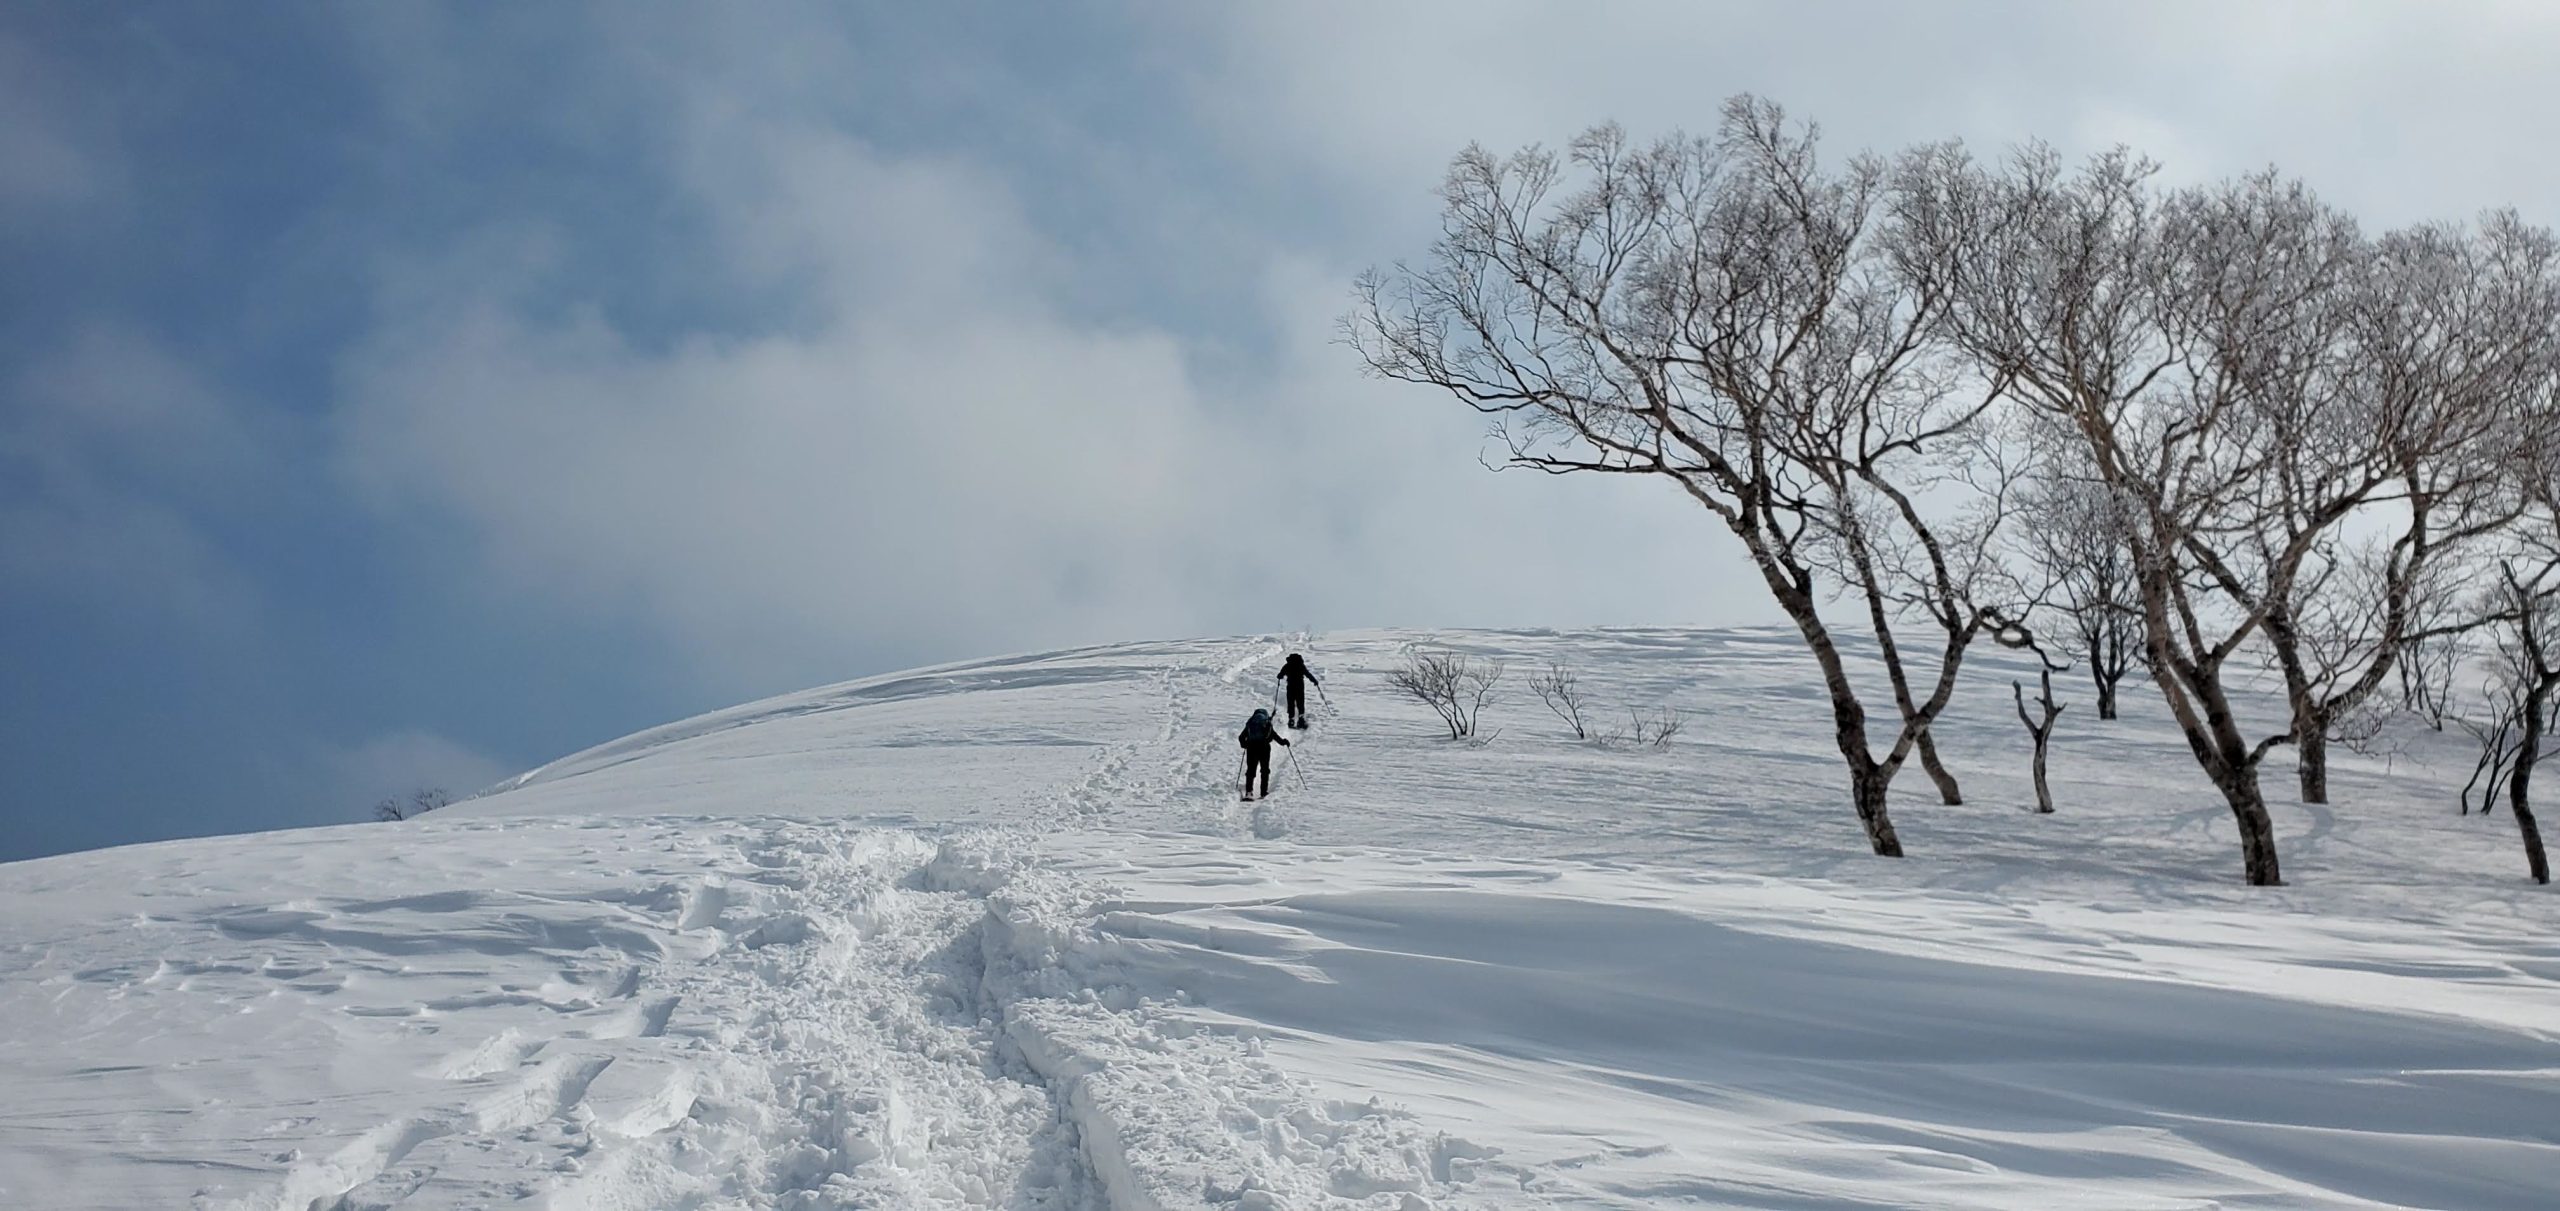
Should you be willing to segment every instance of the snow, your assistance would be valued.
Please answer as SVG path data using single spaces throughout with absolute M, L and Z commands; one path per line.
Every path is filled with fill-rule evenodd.
M 2241 888 L 2231 824 L 2144 686 L 2127 686 L 2125 721 L 2097 723 L 2081 698 L 2054 736 L 2056 815 L 2035 816 L 2002 653 L 1982 655 L 1941 736 L 1970 801 L 1940 806 L 1915 769 L 1895 786 L 1906 860 L 1866 857 L 1802 647 L 1783 631 L 1450 632 L 1443 642 L 1511 662 L 1512 692 L 1487 711 L 1488 745 L 1449 744 L 1428 710 L 1387 694 L 1404 631 L 1121 645 L 940 667 L 828 687 L 679 722 L 568 757 L 423 820 L 139 846 L 0 865 L 0 1205 L 78 1208 L 717 1208 L 2550 1207 L 2560 1187 L 2560 901 L 2524 880 L 2510 820 L 2453 815 L 2461 745 L 2420 731 L 2389 761 L 2339 756 L 2332 807 L 2275 804 L 2288 888 Z M 1237 802 L 1235 732 L 1287 650 L 1307 651 L 1328 698 L 1257 803 Z M 1690 723 L 1666 750 L 1576 744 L 1517 683 L 1545 659 L 1565 660 L 1612 712 L 1678 706 Z

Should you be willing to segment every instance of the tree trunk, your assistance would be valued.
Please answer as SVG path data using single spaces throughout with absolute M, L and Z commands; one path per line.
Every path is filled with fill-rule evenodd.
M 2537 884 L 2550 884 L 2550 868 L 2536 821 L 2530 808 L 2519 795 L 2510 801 L 2527 857 L 2530 874 Z
M 2054 703 L 2051 682 L 2052 670 L 2048 667 L 2040 673 L 2040 694 L 2038 705 L 2042 714 L 2041 722 L 2028 715 L 2022 683 L 2012 679 L 2013 698 L 2018 716 L 2030 734 L 2033 748 L 2032 772 L 2037 798 L 2037 812 L 2048 815 L 2054 811 L 2047 781 L 2047 755 L 2050 735 L 2055 721 L 2064 708 Z
M 1886 790 L 1896 768 L 1874 761 L 1866 735 L 1865 712 L 1839 654 L 1838 649 L 1809 592 L 1787 580 L 1776 561 L 1751 534 L 1736 530 L 1753 549 L 1756 561 L 1782 609 L 1790 616 L 1820 666 L 1835 718 L 1835 742 L 1851 775 L 1853 803 L 1875 855 L 1901 858 L 1903 852 L 1887 811 Z
M 2054 809 L 2047 781 L 2047 754 L 2049 731 L 2041 731 L 2034 734 L 2034 749 L 2032 765 L 2033 779 L 2038 804 L 2037 811 L 2041 814 L 2052 814 Z
M 2302 731 L 2296 738 L 2298 753 L 2297 768 L 2301 802 L 2308 804 L 2325 804 L 2329 803 L 2326 761 L 2326 720 L 2315 715 L 2304 718 Z
M 2526 853 L 2530 874 L 2538 884 L 2548 884 L 2551 880 L 2549 866 L 2536 821 L 2529 804 L 2529 781 L 2537 761 L 2544 713 L 2549 695 L 2554 687 L 2547 681 L 2529 695 L 2522 712 L 2522 730 L 2509 785 L 2509 801 Z
M 1891 774 L 1872 761 L 1853 762 L 1852 783 L 1857 813 L 1874 853 L 1879 856 L 1902 857 L 1902 850 L 1896 832 L 1889 818 L 1886 800 Z
M 2226 798 L 2238 826 L 2244 861 L 2244 880 L 2251 886 L 2282 886 L 2282 881 L 2271 820 L 2265 805 L 2256 769 L 2252 767 L 2232 774 L 2216 774 L 2214 780 Z
M 1918 735 L 1917 746 L 1923 768 L 1935 784 L 1945 805 L 1961 805 L 1963 801 L 1961 790 L 1953 775 L 1942 764 L 1930 732 L 1924 730 Z
M 2107 643 L 2092 633 L 2087 642 L 2087 663 L 2095 688 L 2098 718 L 2103 721 L 2117 720 L 2117 682 L 2122 673 L 2110 671 L 2121 667 L 2121 642 Z

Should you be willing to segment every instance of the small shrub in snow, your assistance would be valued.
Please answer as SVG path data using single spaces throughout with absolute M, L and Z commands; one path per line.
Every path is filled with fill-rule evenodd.
M 1666 749 L 1685 724 L 1685 713 L 1666 706 L 1658 708 L 1650 715 L 1630 709 L 1633 743 Z
M 423 788 L 414 792 L 405 800 L 387 797 L 375 805 L 373 812 L 376 821 L 391 822 L 413 818 L 449 805 L 454 801 L 443 788 Z
M 1587 702 L 1579 688 L 1575 674 L 1561 663 L 1551 662 L 1546 670 L 1532 675 L 1528 684 L 1548 709 L 1569 726 L 1577 740 L 1592 739 L 1585 716 Z
M 1588 737 L 1591 744 L 1606 750 L 1628 745 L 1666 749 L 1686 723 L 1686 713 L 1666 706 L 1657 708 L 1649 714 L 1632 707 L 1628 709 L 1629 725 L 1626 729 L 1600 729 L 1595 724 Z
M 1451 740 L 1474 735 L 1480 711 L 1490 702 L 1505 665 L 1500 660 L 1477 661 L 1457 652 L 1410 650 L 1403 665 L 1388 672 L 1389 685 L 1435 710 L 1449 729 Z

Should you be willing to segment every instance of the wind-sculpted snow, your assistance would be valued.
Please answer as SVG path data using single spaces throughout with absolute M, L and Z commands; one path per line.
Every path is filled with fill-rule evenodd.
M 2104 725 L 2068 713 L 2056 738 L 2057 815 L 2029 815 L 2022 748 L 1992 656 L 1941 735 L 1972 803 L 1937 806 L 1914 776 L 1895 804 L 1912 859 L 1864 858 L 1799 651 L 1781 633 L 1653 631 L 1450 635 L 1481 656 L 1570 661 L 1609 709 L 1685 708 L 1691 723 L 1667 751 L 1572 743 L 1523 691 L 1487 714 L 1488 746 L 1446 744 L 1424 707 L 1387 698 L 1380 678 L 1409 634 L 1133 645 L 930 669 L 756 703 L 601 746 L 424 820 L 145 846 L 0 867 L 0 1206 L 246 1211 L 389 1208 L 1128 1208 L 2550 1206 L 2560 1173 L 2560 910 L 2518 878 L 2509 823 L 2450 817 L 2451 742 L 2419 734 L 2391 762 L 2341 760 L 2334 809 L 2276 808 L 2293 888 L 2238 888 L 2228 820 L 2157 717 Z M 1236 801 L 1234 732 L 1288 647 L 1308 651 L 1330 698 L 1257 803 Z

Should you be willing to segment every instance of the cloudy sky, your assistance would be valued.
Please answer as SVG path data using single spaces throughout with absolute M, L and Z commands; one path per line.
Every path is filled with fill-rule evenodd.
M 0 859 L 186 834 L 340 821 L 423 783 L 465 790 L 630 730 L 747 698 L 920 663 L 1078 643 L 1297 627 L 1729 623 L 1771 616 L 1707 517 L 1661 488 L 1485 472 L 1477 420 L 1449 400 L 1365 380 L 1333 334 L 1354 273 L 1425 248 L 1442 166 L 1471 139 L 1505 150 L 1614 118 L 1641 135 L 1710 125 L 1722 97 L 1758 91 L 1821 123 L 1836 152 L 1957 136 L 1986 151 L 2034 136 L 2078 152 L 2130 142 L 2190 180 L 2278 164 L 2378 226 L 2510 206 L 2560 222 L 2560 5 L 1851 3 L 336 4 L 166 5 L 40 0 L 0 8 Z

